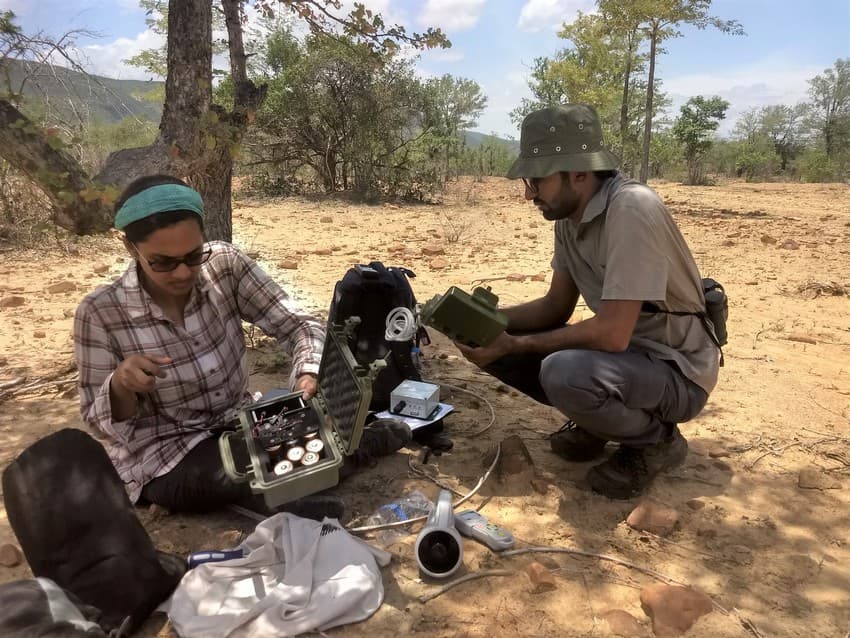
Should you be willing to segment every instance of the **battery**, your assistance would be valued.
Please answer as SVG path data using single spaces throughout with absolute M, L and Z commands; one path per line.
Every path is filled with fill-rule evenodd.
M 306 451 L 316 453 L 320 453 L 324 447 L 324 443 L 319 439 L 311 439 L 306 442 L 305 447 Z
M 305 451 L 303 447 L 299 446 L 295 446 L 289 449 L 288 448 L 286 455 L 287 459 L 294 463 L 301 461 L 303 456 L 305 455 Z
M 274 465 L 274 474 L 278 476 L 282 476 L 288 474 L 293 470 L 294 466 L 292 462 L 288 460 L 283 460 Z
M 317 463 L 320 459 L 319 455 L 314 452 L 306 452 L 303 457 L 301 461 L 302 465 L 307 466 L 311 466 Z

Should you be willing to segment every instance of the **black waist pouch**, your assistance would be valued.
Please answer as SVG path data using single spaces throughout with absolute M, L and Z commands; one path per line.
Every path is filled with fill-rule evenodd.
M 121 626 L 128 616 L 130 630 L 138 627 L 175 588 L 185 571 L 185 563 L 178 557 L 157 552 L 135 513 L 119 477 L 102 446 L 82 430 L 64 429 L 34 443 L 5 469 L 2 476 L 2 486 L 8 519 L 35 577 L 48 578 L 86 604 L 98 608 L 102 614 L 100 625 L 108 631 Z

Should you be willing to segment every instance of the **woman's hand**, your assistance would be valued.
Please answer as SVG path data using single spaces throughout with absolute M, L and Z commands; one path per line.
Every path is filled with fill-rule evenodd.
M 318 387 L 317 375 L 307 373 L 309 374 L 303 374 L 297 378 L 294 387 L 295 391 L 301 390 L 303 399 L 308 400 L 314 396 Z

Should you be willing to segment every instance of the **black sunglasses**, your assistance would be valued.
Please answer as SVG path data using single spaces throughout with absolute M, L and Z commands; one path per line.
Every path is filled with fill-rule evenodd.
M 538 192 L 540 178 L 528 178 L 522 177 L 522 181 L 527 189 L 531 190 L 533 192 Z
M 175 271 L 182 263 L 189 267 L 197 267 L 208 261 L 211 257 L 212 253 L 212 249 L 208 247 L 204 248 L 203 247 L 186 255 L 181 258 L 164 258 L 151 261 L 142 256 L 138 250 L 134 245 L 136 255 L 147 263 L 153 271 L 161 273 Z

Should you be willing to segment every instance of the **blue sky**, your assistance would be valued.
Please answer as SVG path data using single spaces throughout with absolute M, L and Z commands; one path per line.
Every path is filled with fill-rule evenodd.
M 832 66 L 837 58 L 850 57 L 850 0 L 713 0 L 712 15 L 741 22 L 747 36 L 729 36 L 714 30 L 683 29 L 684 37 L 666 43 L 667 52 L 658 58 L 657 75 L 673 100 L 672 113 L 692 95 L 720 95 L 732 104 L 721 132 L 729 132 L 738 116 L 747 109 L 772 104 L 793 104 L 806 99 L 808 80 Z M 424 52 L 417 65 L 422 76 L 449 74 L 476 80 L 490 101 L 478 124 L 478 131 L 516 136 L 518 132 L 507 115 L 528 93 L 526 81 L 534 57 L 552 55 L 567 44 L 556 35 L 561 23 L 574 19 L 577 10 L 591 11 L 592 0 L 364 0 L 367 7 L 381 12 L 388 21 L 398 22 L 415 31 L 428 26 L 441 26 L 453 43 L 452 49 Z M 55 36 L 71 29 L 89 29 L 99 37 L 77 39 L 86 64 L 93 72 L 119 78 L 143 78 L 141 72 L 121 62 L 141 49 L 157 45 L 161 40 L 146 29 L 145 16 L 135 0 L 0 0 L 0 7 L 14 10 L 26 31 L 42 30 Z

